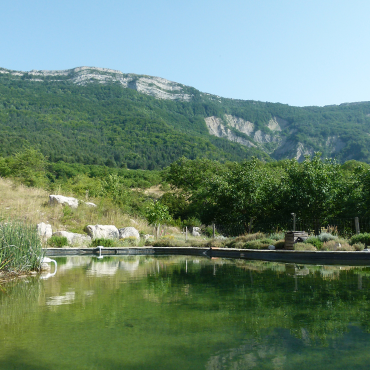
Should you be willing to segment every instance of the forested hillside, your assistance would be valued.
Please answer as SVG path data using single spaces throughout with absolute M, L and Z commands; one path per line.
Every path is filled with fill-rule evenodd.
M 324 157 L 333 157 L 342 162 L 353 159 L 370 163 L 370 102 L 321 107 L 293 107 L 282 104 L 227 99 L 200 92 L 194 88 L 157 78 L 130 74 L 104 69 L 82 67 L 65 71 L 42 71 L 20 72 L 0 69 L 0 156 L 6 157 L 29 145 L 38 149 L 53 162 L 63 161 L 69 163 L 93 164 L 136 169 L 157 169 L 164 168 L 183 156 L 190 159 L 203 158 L 225 161 L 243 161 L 254 156 L 265 161 L 287 158 L 303 160 L 305 155 L 311 155 L 316 151 L 321 151 Z

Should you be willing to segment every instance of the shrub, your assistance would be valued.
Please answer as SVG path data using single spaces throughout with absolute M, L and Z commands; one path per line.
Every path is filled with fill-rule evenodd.
M 364 250 L 365 246 L 365 244 L 363 243 L 354 243 L 356 244 L 352 244 L 352 245 L 356 251 L 360 251 Z
M 324 233 L 326 232 L 322 233 L 318 236 L 318 239 L 322 242 L 327 242 L 331 240 L 335 240 L 339 238 L 338 237 L 333 235 L 329 233 Z
M 318 249 L 313 245 L 311 244 L 306 242 L 304 243 L 299 242 L 294 245 L 294 250 L 303 251 L 315 251 Z
M 273 244 L 275 247 L 275 249 L 284 249 L 285 245 L 285 241 L 286 240 L 283 239 L 279 240 L 273 243 Z
M 359 233 L 361 234 L 353 235 L 350 240 L 350 244 L 354 245 L 352 244 L 362 243 L 366 245 L 370 245 L 370 233 Z
M 124 238 L 119 240 L 120 244 L 122 244 L 122 246 L 137 246 L 139 242 L 139 241 L 136 237 L 130 236 L 131 237 Z
M 277 241 L 280 240 L 285 239 L 285 233 L 283 232 L 276 232 L 271 234 L 270 233 L 269 238 Z
M 117 241 L 113 240 L 114 239 L 96 238 L 98 239 L 94 239 L 91 244 L 91 247 L 95 248 L 98 246 L 102 246 L 106 248 L 110 248 L 118 246 L 117 245 Z
M 66 246 L 68 246 L 68 241 L 66 237 L 60 236 L 53 236 L 48 239 L 47 244 L 51 247 L 56 248 L 60 248 Z
M 347 243 L 346 241 L 340 240 L 340 242 L 336 240 L 332 240 L 325 242 L 322 247 L 322 250 L 325 251 L 355 251 L 355 248 Z
M 306 243 L 310 244 L 316 247 L 318 251 L 319 250 L 320 250 L 323 244 L 324 243 L 317 238 L 318 237 L 312 236 L 308 238 L 307 238 L 305 242 Z
M 206 227 L 202 227 L 201 230 L 202 234 L 203 234 L 208 237 L 211 238 L 213 237 L 213 228 L 212 226 L 208 226 Z M 219 235 L 219 234 L 216 229 L 215 231 L 215 235 Z
M 225 247 L 225 242 L 223 240 L 217 239 L 213 239 L 206 242 L 205 247 L 208 247 L 221 248 Z

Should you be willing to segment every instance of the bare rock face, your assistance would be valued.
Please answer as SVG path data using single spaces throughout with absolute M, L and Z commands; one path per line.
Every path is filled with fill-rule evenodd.
M 153 97 L 160 99 L 183 101 L 189 101 L 193 98 L 191 94 L 186 93 L 184 85 L 158 77 L 132 74 L 125 74 L 119 71 L 106 68 L 90 67 L 83 66 L 67 70 L 32 70 L 28 72 L 8 70 L 0 67 L 0 73 L 5 74 L 9 74 L 15 76 L 23 76 L 26 74 L 33 77 L 29 81 L 45 82 L 45 78 L 58 80 L 61 77 L 78 85 L 85 85 L 96 82 L 101 84 L 114 83 L 119 83 L 125 88 L 129 88 Z
M 49 239 L 52 235 L 52 228 L 50 224 L 47 224 L 42 222 L 42 223 L 37 224 L 37 230 L 38 234 L 41 238 L 45 240 Z
M 122 239 L 130 237 L 134 237 L 138 240 L 140 240 L 140 235 L 137 229 L 133 227 L 125 227 L 127 228 L 123 228 L 119 229 L 119 238 Z
M 71 197 L 67 197 L 60 195 L 49 195 L 49 205 L 55 205 L 59 204 L 71 206 L 69 207 L 73 208 L 78 208 L 78 200 L 75 198 Z
M 255 144 L 254 144 L 248 140 L 235 134 L 231 129 L 222 124 L 222 120 L 219 118 L 212 116 L 213 117 L 209 117 L 205 118 L 205 122 L 208 128 L 210 134 L 221 138 L 226 138 L 230 141 L 236 142 L 245 146 L 250 147 L 255 147 Z
M 101 238 L 110 239 L 118 239 L 119 237 L 119 232 L 115 225 L 100 225 L 96 224 L 98 225 L 89 225 L 85 228 L 89 236 L 93 239 Z
M 54 233 L 53 232 L 53 236 L 66 237 L 68 242 L 69 247 L 70 246 L 77 247 L 86 246 L 90 244 L 92 240 L 90 236 L 82 234 L 75 233 L 64 231 L 58 231 Z

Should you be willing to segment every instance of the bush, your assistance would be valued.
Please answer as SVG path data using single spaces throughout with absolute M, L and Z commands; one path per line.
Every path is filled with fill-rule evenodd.
M 352 245 L 356 251 L 363 251 L 365 247 L 365 244 L 363 243 L 354 243 L 356 244 L 352 244 Z
M 283 239 L 279 240 L 273 243 L 273 244 L 275 247 L 275 249 L 284 249 L 285 245 L 285 241 L 286 240 Z
M 355 248 L 347 243 L 346 241 L 341 240 L 339 241 L 335 240 L 332 240 L 325 242 L 322 247 L 322 250 L 325 251 L 355 251 Z
M 270 233 L 269 238 L 277 241 L 280 240 L 285 239 L 285 233 L 283 232 L 276 232 L 271 234 Z
M 294 250 L 303 251 L 315 251 L 318 249 L 315 246 L 307 242 L 303 243 L 302 243 L 299 242 L 294 245 Z
M 53 236 L 48 239 L 47 244 L 51 247 L 56 248 L 60 248 L 66 246 L 68 246 L 68 241 L 66 237 L 60 236 Z
M 139 241 L 136 237 L 130 236 L 131 237 L 124 238 L 119 240 L 120 244 L 125 247 L 128 246 L 137 246 L 139 242 Z
M 324 233 L 326 232 L 322 233 L 318 236 L 318 238 L 322 243 L 327 242 L 331 240 L 337 240 L 338 238 L 338 237 L 333 235 L 329 233 Z
M 366 245 L 370 245 L 370 233 L 359 233 L 361 234 L 354 235 L 351 237 L 350 242 L 351 245 L 359 243 L 362 243 Z
M 319 250 L 320 250 L 323 244 L 324 243 L 317 238 L 318 237 L 312 236 L 308 238 L 307 238 L 305 242 L 306 243 L 310 244 L 316 247 L 318 251 Z
M 112 248 L 117 246 L 117 241 L 112 239 L 98 238 L 93 240 L 90 246 L 94 248 L 95 248 L 98 246 L 102 246 L 106 248 Z
M 212 226 L 208 226 L 206 227 L 202 227 L 201 229 L 201 233 L 210 238 L 214 237 L 213 236 L 213 228 Z M 215 235 L 219 235 L 219 234 L 216 229 L 215 231 Z

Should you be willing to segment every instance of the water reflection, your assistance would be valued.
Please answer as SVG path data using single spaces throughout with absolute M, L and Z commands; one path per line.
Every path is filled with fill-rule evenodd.
M 367 353 L 370 324 L 370 267 L 312 266 L 255 261 L 178 257 L 137 256 L 93 258 L 77 257 L 57 258 L 58 270 L 56 275 L 46 280 L 32 278 L 4 285 L 0 297 L 0 333 L 7 333 L 0 337 L 0 369 L 9 368 L 14 354 L 21 347 L 24 352 L 30 354 L 29 359 L 38 358 L 40 363 L 33 368 L 66 369 L 108 369 L 112 368 L 153 369 L 191 368 L 212 370 L 221 369 L 287 369 L 299 367 L 303 369 L 340 368 L 345 364 L 352 368 L 348 359 L 356 359 L 357 368 L 364 368 L 369 359 Z M 100 344 L 100 350 L 95 352 L 96 342 Z

